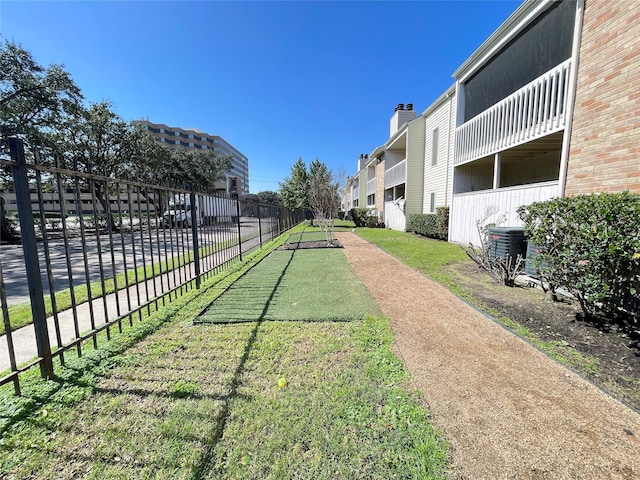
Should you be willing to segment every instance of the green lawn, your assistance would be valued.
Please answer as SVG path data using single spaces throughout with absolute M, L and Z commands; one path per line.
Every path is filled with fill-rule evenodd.
M 345 321 L 361 319 L 370 314 L 379 314 L 378 308 L 364 285 L 357 278 L 348 265 L 341 249 L 326 249 L 288 250 L 272 252 L 267 260 L 254 267 L 250 273 L 239 280 L 204 313 L 197 320 L 203 322 L 228 322 L 265 320 L 276 321 Z
M 205 283 L 201 292 L 190 292 L 98 351 L 70 360 L 57 379 L 49 382 L 25 381 L 23 398 L 10 397 L 5 386 L 0 414 L 0 478 L 106 478 L 343 479 L 446 478 L 448 443 L 433 427 L 401 361 L 392 352 L 393 337 L 388 320 L 381 318 L 373 301 L 351 271 L 341 249 L 275 251 L 251 270 L 237 271 L 234 278 L 243 274 L 235 285 L 227 281 Z M 214 323 L 193 324 L 193 320 L 204 310 Z M 242 321 L 225 324 L 233 314 Z
M 356 233 L 363 238 L 378 246 L 407 265 L 423 273 L 431 278 L 455 291 L 457 287 L 451 278 L 442 267 L 450 264 L 470 260 L 459 246 L 455 244 L 392 230 L 375 228 L 357 228 Z

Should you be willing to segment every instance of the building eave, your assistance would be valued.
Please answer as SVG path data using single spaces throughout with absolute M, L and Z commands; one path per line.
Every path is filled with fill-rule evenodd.
M 456 84 L 454 83 L 424 111 L 421 115 L 424 119 L 425 118 L 438 108 L 448 99 L 455 94 Z

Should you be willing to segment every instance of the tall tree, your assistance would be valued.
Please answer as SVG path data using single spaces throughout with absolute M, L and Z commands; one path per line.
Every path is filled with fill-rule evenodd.
M 306 165 L 300 157 L 291 170 L 291 176 L 286 178 L 279 184 L 280 188 L 280 194 L 284 206 L 291 210 L 305 210 L 309 208 L 308 199 L 308 175 Z
M 82 94 L 62 65 L 51 65 L 45 68 L 38 64 L 33 58 L 30 52 L 12 42 L 4 41 L 0 44 L 0 137 L 5 139 L 11 136 L 20 136 L 31 146 L 50 146 L 50 135 L 65 122 L 68 115 L 76 113 L 81 108 Z

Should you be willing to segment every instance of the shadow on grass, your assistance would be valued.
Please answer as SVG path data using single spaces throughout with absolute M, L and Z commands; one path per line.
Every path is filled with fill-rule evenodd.
M 215 448 L 222 438 L 226 426 L 230 411 L 230 403 L 237 395 L 237 391 L 246 363 L 253 348 L 259 331 L 269 307 L 275 296 L 276 292 L 293 260 L 296 251 L 292 249 L 290 257 L 281 272 L 273 287 L 268 299 L 265 303 L 261 314 L 258 318 L 245 345 L 242 356 L 232 376 L 229 393 L 225 396 L 223 405 L 215 421 L 216 427 L 211 436 L 208 448 L 200 464 L 195 470 L 191 478 L 194 480 L 203 478 L 210 467 L 213 459 Z
M 0 411 L 0 436 L 11 429 L 14 425 L 21 421 L 33 422 L 32 417 L 46 405 L 51 402 L 51 397 L 65 388 L 70 386 L 85 391 L 93 391 L 95 387 L 95 377 L 101 375 L 109 366 L 109 360 L 121 354 L 134 344 L 142 340 L 172 319 L 172 314 L 162 318 L 138 324 L 116 339 L 106 343 L 98 350 L 89 350 L 85 355 L 68 361 L 66 367 L 57 375 L 44 383 L 34 370 L 33 377 L 24 382 L 21 397 L 3 393 L 0 397 L 2 404 Z M 78 402 L 85 395 L 78 395 Z M 68 407 L 71 403 L 62 403 Z

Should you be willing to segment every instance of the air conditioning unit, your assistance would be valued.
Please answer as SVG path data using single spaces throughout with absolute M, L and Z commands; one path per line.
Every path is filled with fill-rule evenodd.
M 533 265 L 533 261 L 540 252 L 539 248 L 533 242 L 529 240 L 527 243 L 526 257 L 525 270 L 524 269 L 525 274 L 533 278 L 539 278 L 539 270 Z M 541 265 L 539 268 L 543 270 L 545 265 Z
M 527 243 L 525 237 L 523 227 L 492 227 L 488 229 L 488 245 L 491 258 L 506 258 L 511 257 L 512 264 L 514 265 L 518 254 L 524 258 L 526 254 Z

